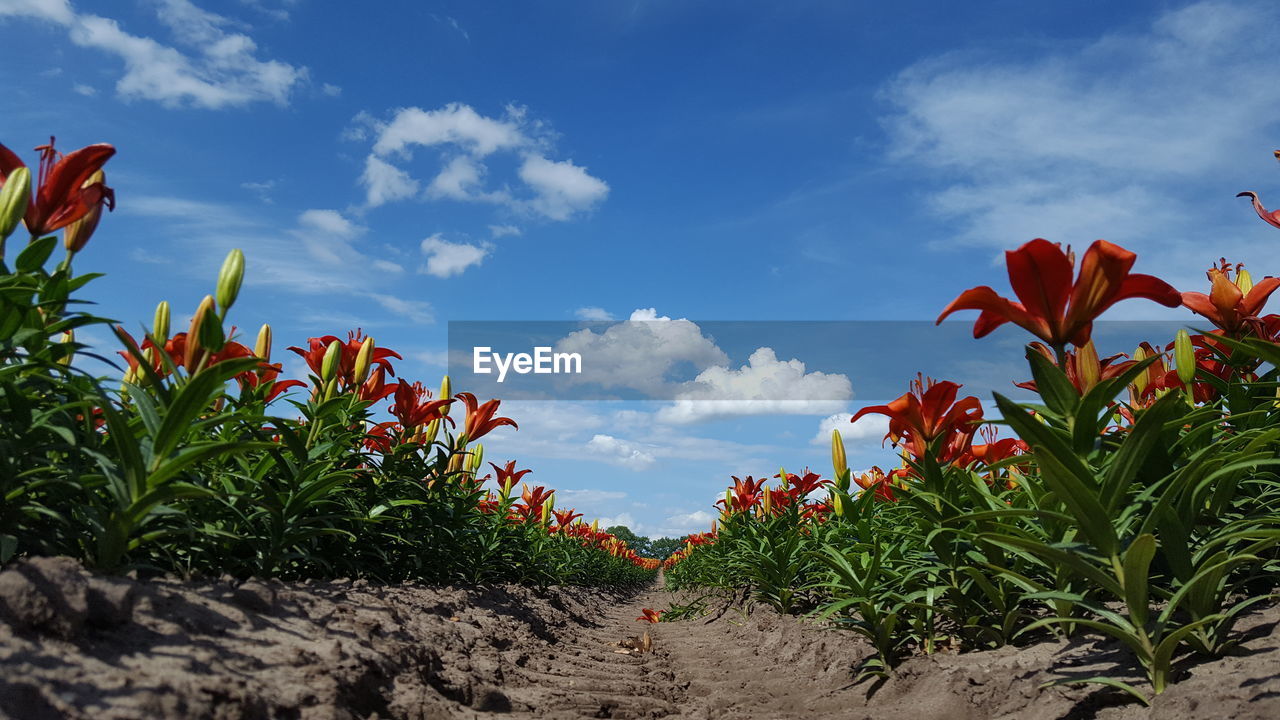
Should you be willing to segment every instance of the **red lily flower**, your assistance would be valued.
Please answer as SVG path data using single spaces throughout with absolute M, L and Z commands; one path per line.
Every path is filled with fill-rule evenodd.
M 642 615 L 636 618 L 637 621 L 645 621 L 651 623 L 660 623 L 663 612 L 649 608 L 642 608 Z
M 876 466 L 866 472 L 853 476 L 854 482 L 865 491 L 872 491 L 879 500 L 889 502 L 896 502 L 897 498 L 894 493 L 893 477 L 899 472 L 895 470 L 891 475 L 886 475 L 880 467 Z
M 571 526 L 576 519 L 583 517 L 583 513 L 576 513 L 573 509 L 563 510 L 554 510 L 552 514 L 554 515 L 556 523 L 562 529 Z
M 929 443 L 938 438 L 954 434 L 959 436 L 946 443 L 939 461 L 947 462 L 967 449 L 968 442 L 982 417 L 982 408 L 978 398 L 970 396 L 957 401 L 956 396 L 961 385 L 948 381 L 938 381 L 920 376 L 912 382 L 910 391 L 888 404 L 861 408 L 850 420 L 855 422 L 863 416 L 872 413 L 887 415 L 890 419 L 887 437 L 896 445 L 904 441 L 907 448 L 917 459 L 926 454 Z
M 1249 197 L 1256 212 L 1260 218 L 1269 224 L 1280 229 L 1280 210 L 1272 211 L 1266 210 L 1261 203 L 1259 197 L 1255 192 L 1249 191 L 1238 193 L 1237 197 Z
M 369 403 L 374 403 L 382 400 L 396 392 L 401 383 L 386 383 L 386 376 L 387 368 L 381 364 L 369 374 L 369 376 L 357 391 L 357 397 L 362 401 Z
M 1073 283 L 1074 257 L 1059 246 L 1044 239 L 1035 239 L 1006 255 L 1010 283 L 1020 302 L 1014 302 L 1000 296 L 989 286 L 981 286 L 965 291 L 944 309 L 937 322 L 960 310 L 981 310 L 973 331 L 975 338 L 983 337 L 1004 323 L 1011 322 L 1029 331 L 1057 350 L 1069 343 L 1082 345 L 1089 341 L 1093 321 L 1114 303 L 1131 298 L 1146 298 L 1172 308 L 1181 304 L 1181 297 L 1173 287 L 1153 276 L 1129 273 L 1136 259 L 1135 254 L 1104 240 L 1095 241 L 1084 254 L 1078 276 Z
M 342 389 L 350 388 L 354 383 L 354 366 L 365 337 L 360 328 L 349 333 L 346 342 L 333 335 L 309 338 L 307 350 L 293 345 L 287 349 L 303 357 L 313 374 L 317 376 L 321 374 L 323 359 L 329 345 L 336 341 L 342 343 L 340 360 L 336 376 Z M 394 376 L 395 372 L 389 358 L 404 359 L 397 352 L 381 347 L 375 347 L 370 359 L 370 366 L 374 368 L 385 368 L 386 373 Z
M 256 372 L 246 372 L 235 377 L 242 387 L 254 388 L 267 387 L 266 393 L 263 399 L 268 404 L 288 390 L 295 387 L 305 387 L 307 383 L 293 379 L 281 381 L 276 380 L 282 370 L 282 365 L 278 363 L 273 364 L 264 362 Z
M 499 467 L 495 464 L 491 462 L 490 464 L 494 469 L 497 475 L 497 482 L 499 486 L 505 494 L 509 494 L 512 487 L 516 484 L 520 482 L 522 477 L 533 471 L 530 469 L 516 471 L 516 461 L 512 460 L 507 462 L 504 467 Z
M 512 510 L 516 519 L 522 520 L 527 523 L 533 523 L 540 522 L 542 507 L 548 498 L 553 494 L 554 490 L 549 490 L 543 486 L 538 486 L 531 488 L 526 483 L 522 492 L 522 502 L 513 505 Z
M 1223 258 L 1219 265 L 1209 269 L 1206 274 L 1212 284 L 1210 294 L 1195 292 L 1182 292 L 1182 303 L 1190 310 L 1205 317 L 1233 338 L 1249 331 L 1258 332 L 1262 327 L 1257 315 L 1269 298 L 1280 286 L 1280 278 L 1267 277 L 1255 284 L 1245 293 L 1238 284 L 1242 265 L 1235 265 L 1236 279 L 1231 278 L 1232 266 Z
M 806 468 L 803 475 L 788 473 L 783 490 L 779 493 L 775 493 L 773 497 L 775 502 L 779 499 L 779 495 L 785 494 L 792 501 L 800 502 L 813 492 L 830 484 L 829 480 L 822 479 L 817 473 L 812 473 Z M 773 477 L 781 478 L 781 473 Z
M 1029 446 L 1019 438 L 1008 438 L 998 439 L 998 429 L 991 425 L 981 427 L 978 433 L 986 442 L 981 444 L 972 444 L 967 453 L 955 461 L 956 466 L 967 467 L 975 463 L 988 466 L 1010 458 L 1030 452 Z
M 401 431 L 400 425 L 392 420 L 373 425 L 367 432 L 363 442 L 364 446 L 368 451 L 384 454 L 391 452 L 395 444 L 395 438 Z
M 115 153 L 115 148 L 108 144 L 90 145 L 63 156 L 54 149 L 54 137 L 48 144 L 34 148 L 41 153 L 36 186 L 24 216 L 24 223 L 31 234 L 36 237 L 45 236 L 86 216 L 97 206 L 105 204 L 110 211 L 114 209 L 114 192 L 101 182 L 87 183 Z M 20 158 L 0 143 L 0 183 L 4 182 L 10 173 L 25 165 Z
M 464 435 L 467 442 L 474 442 L 496 428 L 505 425 L 518 429 L 516 422 L 508 417 L 494 417 L 500 403 L 499 399 L 492 399 L 482 404 L 478 404 L 478 400 L 473 394 L 466 392 L 459 392 L 454 396 L 465 404 L 467 409 L 464 431 Z
M 734 481 L 734 485 L 731 492 L 732 507 L 726 507 L 731 512 L 745 512 L 755 507 L 761 501 L 765 477 L 757 480 L 749 475 L 743 480 L 735 476 L 731 476 Z M 716 501 L 718 505 L 725 505 L 725 500 Z
M 419 382 L 411 384 L 401 382 L 396 385 L 394 405 L 389 410 L 405 428 L 414 428 L 425 425 L 433 420 L 445 417 L 443 409 L 453 402 L 453 398 L 430 401 L 431 393 Z

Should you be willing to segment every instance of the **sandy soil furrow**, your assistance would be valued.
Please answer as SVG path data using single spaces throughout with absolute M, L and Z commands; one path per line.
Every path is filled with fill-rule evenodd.
M 1184 667 L 1184 678 L 1147 709 L 1097 687 L 1039 689 L 1055 670 L 1124 673 L 1126 658 L 1112 646 L 1086 641 L 909 659 L 882 685 L 853 682 L 853 669 L 869 652 L 857 637 L 760 609 L 748 613 L 734 606 L 705 619 L 652 625 L 635 621 L 643 607 L 663 608 L 671 597 L 657 588 L 630 595 L 578 589 L 374 587 L 360 581 L 308 583 L 152 580 L 94 577 L 67 558 L 24 560 L 0 574 L 0 720 L 83 719 L 87 720 L 279 718 L 306 720 L 469 718 L 577 718 L 581 717 L 710 719 L 873 718 L 880 720 L 976 720 L 980 718 L 1095 718 L 1123 720 L 1280 717 L 1280 608 L 1274 607 L 1245 619 L 1243 655 Z M 650 652 L 626 651 L 646 629 L 652 643 Z

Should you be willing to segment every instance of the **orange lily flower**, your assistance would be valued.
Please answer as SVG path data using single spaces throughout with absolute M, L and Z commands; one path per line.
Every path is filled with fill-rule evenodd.
M 1238 336 L 1250 330 L 1256 331 L 1262 327 L 1258 314 L 1269 298 L 1280 286 L 1280 278 L 1267 277 L 1250 287 L 1246 286 L 1247 292 L 1239 284 L 1242 265 L 1235 265 L 1236 278 L 1231 278 L 1232 266 L 1224 259 L 1220 259 L 1220 264 L 1209 269 L 1206 274 L 1212 284 L 1210 293 L 1182 292 L 1182 304 L 1194 312 L 1203 316 L 1231 336 Z
M 975 338 L 983 337 L 1004 323 L 1011 322 L 1027 330 L 1058 351 L 1068 343 L 1083 345 L 1089 341 L 1093 321 L 1117 301 L 1133 298 L 1147 298 L 1168 307 L 1177 307 L 1183 300 L 1172 286 L 1153 276 L 1129 273 L 1136 259 L 1135 254 L 1104 240 L 1095 241 L 1084 254 L 1077 277 L 1073 283 L 1074 256 L 1057 245 L 1043 239 L 1035 239 L 1006 255 L 1010 283 L 1020 302 L 1014 302 L 998 295 L 991 287 L 981 286 L 965 291 L 945 308 L 937 322 L 960 310 L 980 310 L 973 332 Z

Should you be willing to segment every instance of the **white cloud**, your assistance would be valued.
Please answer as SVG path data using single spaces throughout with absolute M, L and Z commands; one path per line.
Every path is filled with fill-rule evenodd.
M 651 451 L 634 443 L 619 439 L 610 435 L 602 434 L 596 434 L 586 444 L 585 448 L 588 453 L 605 461 L 635 470 L 642 470 L 652 465 L 656 460 Z
M 380 156 L 402 154 L 416 146 L 456 145 L 481 158 L 499 150 L 515 148 L 529 143 L 515 119 L 509 117 L 499 120 L 482 116 L 469 106 L 458 103 L 450 103 L 441 109 L 428 111 L 413 107 L 400 109 L 390 122 L 381 127 L 378 138 L 373 147 L 373 152 Z
M 601 530 L 617 526 L 625 526 L 634 533 L 639 535 L 643 533 L 643 526 L 635 521 L 634 517 L 630 513 L 624 512 L 614 516 L 599 518 L 599 526 Z
M 321 87 L 321 92 L 328 97 L 339 97 L 342 92 L 342 87 L 328 83 L 324 83 Z
M 575 310 L 575 316 L 580 319 L 586 321 L 610 321 L 614 319 L 613 315 L 605 309 L 598 307 L 582 307 Z
M 153 100 L 169 107 L 188 106 L 215 109 L 265 101 L 285 105 L 293 88 L 306 80 L 308 70 L 279 61 L 258 59 L 256 43 L 247 35 L 229 29 L 234 23 L 223 17 L 200 9 L 187 0 L 160 0 L 156 4 L 157 17 L 170 31 L 176 42 L 189 48 L 188 52 L 124 31 L 115 19 L 78 12 L 66 0 L 0 0 L 0 16 L 25 17 L 50 21 L 65 28 L 72 43 L 112 54 L 124 63 L 124 72 L 115 85 L 121 98 Z
M 1223 240 L 1223 217 L 1235 220 L 1251 237 L 1262 239 L 1264 230 L 1244 205 L 1232 205 L 1241 163 L 1268 164 L 1280 106 L 1280 56 L 1275 53 L 1274 27 L 1280 20 L 1280 9 L 1272 2 L 1208 1 L 1160 14 L 1146 29 L 1110 33 L 1086 43 L 1061 46 L 1025 60 L 955 52 L 920 63 L 901 73 L 884 94 L 897 110 L 886 122 L 892 141 L 891 159 L 925 168 L 946 184 L 927 198 L 927 207 L 954 224 L 946 240 L 1009 248 L 1038 236 L 1082 246 L 1101 236 L 1135 250 L 1161 250 L 1154 260 L 1170 267 L 1187 267 L 1187 255 L 1201 258 L 1189 266 L 1199 268 L 1223 252 L 1248 254 L 1244 243 Z M 1207 240 L 1216 243 L 1211 254 L 1202 247 Z
M 85 84 L 78 83 L 72 86 L 72 90 L 78 94 L 88 97 L 92 97 L 97 94 L 97 90 L 92 86 Z
M 422 251 L 427 257 L 426 263 L 421 272 L 441 278 L 450 277 L 461 273 L 471 266 L 480 264 L 488 253 L 488 247 L 446 241 L 437 233 L 423 240 L 420 247 Z
M 391 202 L 412 197 L 417 194 L 419 185 L 408 173 L 370 154 L 366 161 L 365 168 L 359 180 L 366 187 L 366 202 L 371 208 Z
M 553 220 L 566 220 L 577 212 L 588 210 L 607 197 L 609 187 L 605 182 L 588 174 L 586 168 L 577 166 L 568 160 L 556 162 L 536 154 L 529 154 L 519 169 L 519 177 L 536 192 L 536 197 L 528 203 L 537 212 Z
M 490 225 L 489 229 L 493 238 L 495 239 L 508 236 L 522 236 L 522 231 L 518 226 L 507 224 L 499 224 L 495 225 Z
M 427 324 L 433 320 L 432 308 L 426 303 L 368 289 L 386 281 L 386 275 L 402 273 L 402 268 L 392 262 L 364 254 L 351 243 L 367 231 L 333 210 L 309 210 L 300 214 L 294 227 L 282 228 L 260 220 L 257 213 L 248 213 L 233 205 L 161 196 L 134 196 L 118 212 L 150 218 L 162 234 L 183 239 L 188 244 L 183 249 L 181 267 L 192 272 L 204 282 L 210 267 L 216 271 L 227 251 L 236 246 L 247 251 L 246 283 L 253 286 L 268 286 L 299 295 L 369 299 L 400 320 Z M 155 258 L 155 262 L 167 261 L 151 247 L 139 251 Z M 366 328 L 380 323 L 376 315 L 363 321 Z
M 865 415 L 855 423 L 850 423 L 852 413 L 837 413 L 823 419 L 819 424 L 818 432 L 810 442 L 814 445 L 827 445 L 831 442 L 832 430 L 839 430 L 846 445 L 873 440 L 879 444 L 888 432 L 888 417 L 877 414 Z
M 680 424 L 696 422 L 723 417 L 769 414 L 813 414 L 830 413 L 846 406 L 853 395 L 851 383 L 846 376 L 815 371 L 807 373 L 805 364 L 797 358 L 781 362 L 772 348 L 759 348 L 748 358 L 748 363 L 737 369 L 721 366 L 707 368 L 677 393 L 675 403 L 662 409 L 657 415 L 661 421 Z
M 645 392 L 652 396 L 662 396 L 669 388 L 668 372 L 686 363 L 700 369 L 728 362 L 727 355 L 690 320 L 658 316 L 654 308 L 635 310 L 629 320 L 596 332 L 588 328 L 573 332 L 556 343 L 556 350 L 560 352 L 578 352 L 584 359 L 582 373 L 564 377 L 568 382 L 599 383 L 606 387 L 629 388 Z
M 412 107 L 396 109 L 390 120 L 382 123 L 367 113 L 359 113 L 343 134 L 345 139 L 361 141 L 374 138 L 360 183 L 367 189 L 367 204 L 371 207 L 416 196 L 420 183 L 402 165 L 413 161 L 415 148 L 438 149 L 442 164 L 425 188 L 424 199 L 492 203 L 522 214 L 529 214 L 561 222 L 597 206 L 608 195 L 608 184 L 569 160 L 549 160 L 550 132 L 540 123 L 529 121 L 523 108 L 509 105 L 501 117 L 488 117 L 463 104 L 453 102 L 433 111 Z M 488 187 L 488 157 L 503 153 L 512 154 L 519 164 L 512 180 Z M 495 236 L 520 233 L 513 225 L 490 226 Z M 508 187 L 518 181 L 520 189 Z
M 716 517 L 710 513 L 703 510 L 697 510 L 689 513 L 678 514 L 667 517 L 662 527 L 655 530 L 652 536 L 659 537 L 680 537 L 694 533 L 708 531 Z

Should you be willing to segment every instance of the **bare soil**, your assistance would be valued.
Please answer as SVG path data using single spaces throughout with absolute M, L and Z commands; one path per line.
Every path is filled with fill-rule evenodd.
M 1109 643 L 1081 641 L 910 659 L 884 683 L 854 682 L 854 669 L 870 652 L 858 637 L 766 611 L 730 606 L 699 620 L 651 625 L 634 620 L 644 607 L 665 608 L 671 595 L 655 587 L 626 595 L 586 589 L 379 587 L 359 581 L 320 582 L 135 580 L 94 576 L 67 558 L 42 558 L 18 562 L 0 574 L 0 717 L 4 720 L 202 718 L 388 719 L 510 717 L 714 718 L 718 719 L 857 718 L 928 720 L 983 718 L 1075 718 L 1130 719 L 1280 718 L 1280 609 L 1273 607 L 1248 617 L 1241 625 L 1247 636 L 1241 655 L 1186 665 L 1181 680 L 1146 709 L 1111 689 L 1092 686 L 1039 689 L 1058 672 L 1133 673 L 1126 656 Z

